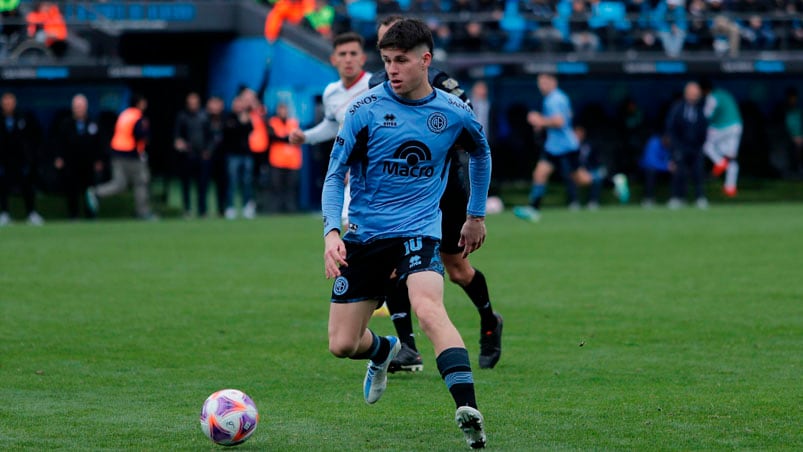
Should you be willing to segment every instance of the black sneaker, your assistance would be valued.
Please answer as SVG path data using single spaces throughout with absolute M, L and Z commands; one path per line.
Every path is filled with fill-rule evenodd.
M 481 331 L 479 363 L 481 369 L 490 369 L 494 367 L 499 360 L 501 355 L 501 341 L 503 325 L 503 320 L 501 315 L 497 313 L 493 313 L 497 319 L 497 325 L 495 329 L 491 331 Z
M 392 360 L 388 369 L 388 373 L 394 373 L 398 371 L 418 372 L 423 370 L 423 362 L 419 353 L 406 344 L 402 343 L 401 349 L 394 359 Z

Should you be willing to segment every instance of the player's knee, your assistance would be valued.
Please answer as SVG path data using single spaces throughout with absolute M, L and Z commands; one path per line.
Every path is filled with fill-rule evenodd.
M 446 317 L 445 312 L 436 302 L 432 301 L 433 302 L 421 303 L 415 311 L 417 317 L 421 328 L 428 336 L 430 332 L 436 331 L 439 325 L 441 325 Z
M 474 269 L 470 265 L 464 264 L 456 264 L 454 263 L 450 265 L 446 264 L 446 269 L 449 279 L 451 282 L 461 286 L 465 286 L 469 284 L 474 274 Z
M 340 338 L 330 338 L 329 343 L 329 349 L 330 353 L 336 357 L 341 358 L 345 358 L 355 355 L 357 350 L 358 344 L 353 341 L 347 340 Z

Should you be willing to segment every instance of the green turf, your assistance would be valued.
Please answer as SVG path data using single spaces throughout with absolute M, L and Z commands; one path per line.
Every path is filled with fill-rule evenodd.
M 0 449 L 208 450 L 214 448 L 197 426 L 201 404 L 209 393 L 227 386 L 242 389 L 255 399 L 263 417 L 255 434 L 240 450 L 461 450 L 466 447 L 453 419 L 454 407 L 436 369 L 430 344 L 422 337 L 424 373 L 392 376 L 385 397 L 373 407 L 365 404 L 360 393 L 365 363 L 332 358 L 327 351 L 326 330 L 330 284 L 323 276 L 320 218 L 313 215 L 228 222 L 219 220 L 143 223 L 105 220 L 94 223 L 51 223 L 40 229 L 18 224 L 0 231 Z M 521 222 L 508 213 L 488 218 L 489 239 L 472 261 L 487 274 L 496 308 L 505 316 L 504 354 L 496 370 L 474 370 L 478 397 L 487 425 L 489 447 L 498 450 L 798 450 L 803 448 L 801 428 L 803 333 L 803 204 L 751 204 L 676 211 L 610 207 L 594 213 L 547 209 L 540 225 Z M 478 317 L 461 290 L 447 284 L 446 304 L 465 339 L 476 368 Z M 392 332 L 390 320 L 378 317 L 371 324 L 380 334 Z

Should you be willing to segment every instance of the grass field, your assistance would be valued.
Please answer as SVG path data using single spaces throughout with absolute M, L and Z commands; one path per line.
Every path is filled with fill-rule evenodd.
M 326 331 L 330 283 L 323 278 L 320 218 L 312 215 L 229 222 L 219 220 L 146 223 L 104 220 L 93 223 L 51 222 L 42 229 L 16 225 L 0 232 L 0 449 L 208 450 L 215 447 L 201 434 L 197 416 L 208 393 L 231 386 L 248 392 L 261 411 L 261 425 L 241 450 L 412 450 L 433 451 L 464 450 L 465 444 L 453 421 L 454 407 L 436 369 L 430 345 L 422 336 L 424 373 L 392 376 L 382 401 L 370 407 L 361 398 L 364 362 L 334 359 L 327 352 Z M 496 308 L 505 316 L 504 351 L 496 370 L 477 370 L 478 316 L 459 288 L 448 283 L 445 303 L 466 340 L 472 360 L 480 407 L 486 418 L 489 448 L 502 450 L 801 450 L 803 331 L 803 204 L 751 204 L 676 211 L 613 207 L 592 213 L 548 209 L 540 225 L 521 222 L 508 213 L 488 218 L 489 240 L 471 260 L 487 274 Z M 392 333 L 388 318 L 375 318 L 371 326 L 380 334 Z

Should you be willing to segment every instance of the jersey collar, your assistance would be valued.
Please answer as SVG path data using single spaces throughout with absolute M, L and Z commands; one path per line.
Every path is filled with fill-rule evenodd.
M 348 85 L 347 86 L 344 82 L 343 87 L 347 90 L 354 86 L 365 76 L 366 72 L 363 70 L 359 75 L 354 81 L 354 82 Z
M 385 90 L 392 98 L 400 103 L 407 105 L 416 106 L 425 104 L 433 100 L 436 96 L 437 89 L 433 88 L 431 93 L 424 97 L 420 99 L 413 100 L 400 97 L 394 92 L 390 86 L 389 81 L 386 81 L 382 84 Z

